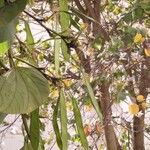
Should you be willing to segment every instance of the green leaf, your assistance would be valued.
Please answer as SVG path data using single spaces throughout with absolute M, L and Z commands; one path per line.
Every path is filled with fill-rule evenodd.
M 5 5 L 4 7 L 0 8 L 0 27 L 3 26 L 5 26 L 18 16 L 19 14 L 20 13 L 24 10 L 27 3 L 27 0 L 16 0 L 15 2 L 11 3 Z
M 9 41 L 5 41 L 5 42 L 0 43 L 0 56 L 1 56 L 7 52 L 10 46 L 11 45 L 7 42 Z
M 70 17 L 70 21 L 71 25 L 73 25 L 76 29 L 80 31 L 81 30 L 79 25 L 77 21 L 76 23 L 76 21 L 71 18 L 73 17 Z
M 4 6 L 5 4 L 4 5 L 4 0 L 0 0 L 0 8 Z
M 31 143 L 29 143 L 25 142 L 24 146 L 19 150 L 33 150 Z
M 128 12 L 130 13 L 125 14 L 123 18 L 121 19 L 127 23 L 129 23 L 133 21 L 132 12 Z
M 7 25 L 3 27 L 0 27 L 0 56 L 2 56 L 6 51 L 7 53 L 8 48 L 9 49 L 14 37 L 15 31 L 16 33 L 16 27 L 15 29 L 16 25 L 16 20 L 14 20 Z
M 121 39 L 124 43 L 126 45 L 132 45 L 134 36 L 136 35 L 137 31 L 136 29 L 130 26 L 126 26 L 123 31 L 125 33 L 123 34 L 122 35 L 122 39 Z
M 59 71 L 60 67 L 59 69 L 60 63 L 60 57 L 59 59 L 61 44 L 61 40 L 59 36 L 56 36 L 54 40 L 54 54 L 55 68 L 56 74 L 58 75 Z M 57 20 L 55 26 L 55 31 L 58 32 L 60 31 L 60 28 Z
M 88 93 L 91 98 L 92 103 L 96 111 L 101 122 L 103 122 L 103 120 L 102 113 L 101 113 L 99 105 L 96 99 L 95 98 L 93 90 L 91 86 L 88 78 L 88 74 L 87 74 L 83 72 L 83 78 L 88 91 Z
M 39 140 L 39 145 L 38 150 L 45 150 L 44 146 L 45 142 L 41 139 L 43 138 L 41 136 Z
M 60 12 L 60 23 L 61 27 L 62 35 L 67 37 L 68 36 L 69 36 L 70 18 L 70 17 L 68 13 L 65 12 L 68 12 L 68 0 L 59 0 Z M 62 52 L 65 59 L 65 60 L 69 61 L 70 55 L 68 52 L 69 52 L 68 47 L 65 41 L 63 39 L 62 41 L 62 45 L 61 49 L 62 47 Z
M 35 0 L 28 0 L 28 3 L 31 5 L 33 5 Z
M 29 113 L 33 111 L 33 110 L 37 108 L 44 103 L 44 102 L 48 97 L 49 93 L 49 89 L 48 82 L 42 74 L 37 70 L 33 68 L 30 68 L 18 67 L 14 69 L 13 69 L 5 74 L 3 77 L 0 77 L 0 112 L 13 114 L 22 113 Z
M 67 113 L 66 106 L 65 97 L 63 89 L 61 89 L 60 94 L 60 110 L 61 118 L 60 116 L 61 122 L 61 130 L 62 144 L 63 147 L 62 150 L 67 150 L 68 144 L 68 139 L 67 124 Z
M 61 40 L 56 38 L 58 38 L 57 35 L 54 43 L 54 51 L 55 55 L 54 53 L 55 61 L 55 68 L 56 74 L 58 74 L 60 67 L 59 69 L 60 63 L 59 55 L 60 53 L 60 48 Z
M 0 36 L 1 34 L 0 38 L 0 42 L 3 42 L 7 40 L 11 41 L 13 38 L 12 34 L 13 36 L 16 30 L 15 28 L 16 26 L 16 21 L 13 21 L 11 22 L 5 26 L 4 27 L 0 27 Z
M 148 0 L 144 0 L 146 1 L 141 1 L 139 5 L 139 8 L 141 6 L 144 10 L 146 13 L 150 14 L 150 1 Z
M 96 50 L 100 50 L 102 46 L 102 39 L 99 37 L 97 37 L 93 42 L 92 44 L 93 48 L 98 49 Z
M 39 146 L 39 144 L 40 138 L 39 140 L 40 136 L 40 132 L 39 123 L 40 123 L 39 116 L 39 109 L 34 110 L 32 113 L 31 111 L 31 116 L 30 120 L 31 118 L 30 123 L 30 139 L 33 150 L 38 150 Z
M 140 7 L 135 8 L 132 13 L 133 19 L 134 20 L 136 20 L 142 18 L 144 14 L 144 10 L 139 6 Z
M 62 150 L 62 141 L 59 129 L 57 121 L 57 118 L 59 106 L 59 100 L 58 100 L 56 105 L 54 109 L 53 116 L 53 120 L 52 121 L 54 130 L 56 137 L 57 144 L 60 149 Z
M 61 43 L 61 47 L 63 55 L 65 59 L 65 60 L 69 61 L 70 56 L 67 44 L 65 44 L 67 43 L 62 40 Z
M 83 146 L 85 150 L 89 150 L 88 144 L 85 133 L 84 134 L 84 130 L 82 120 L 81 114 L 78 106 L 76 101 L 72 96 L 71 100 L 72 98 L 73 110 L 75 118 L 75 120 L 78 132 L 81 140 L 82 146 Z
M 26 41 L 28 46 L 31 51 L 33 50 L 34 44 L 34 39 L 29 25 L 27 21 L 24 21 L 25 25 L 26 37 Z
M 7 115 L 8 114 L 0 113 L 0 124 L 1 124 Z

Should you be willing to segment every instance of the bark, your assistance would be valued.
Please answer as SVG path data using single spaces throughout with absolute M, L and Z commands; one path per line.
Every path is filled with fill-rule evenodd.
M 142 110 L 143 114 L 143 116 L 139 117 L 134 116 L 133 121 L 133 149 L 136 150 L 145 150 L 144 143 L 144 122 L 145 114 L 144 110 Z M 150 87 L 150 78 L 149 73 L 150 65 L 149 67 L 150 63 L 150 59 L 148 58 L 146 58 L 146 62 L 145 62 L 147 66 L 147 69 L 143 69 L 144 67 L 142 66 L 141 72 L 141 76 L 140 80 L 139 87 L 140 94 L 144 96 L 146 98 L 148 94 L 147 89 L 148 88 Z
M 144 130 L 143 132 L 144 126 L 144 116 L 140 117 L 141 118 L 134 116 L 133 121 L 133 149 L 136 150 L 145 150 L 144 145 Z
M 101 97 L 100 104 L 101 110 L 102 108 L 103 118 L 104 130 L 106 142 L 106 146 L 107 150 L 121 150 L 121 147 L 116 136 L 113 125 L 112 124 L 112 119 L 111 114 L 112 116 L 111 107 L 111 101 L 109 91 L 109 83 L 104 81 L 100 87 Z M 103 40 L 105 41 L 109 41 L 109 36 L 107 32 L 106 32 L 102 26 L 100 26 L 100 19 L 101 21 L 100 14 L 100 5 L 101 1 L 99 0 L 94 0 L 93 3 L 94 8 L 93 9 L 94 17 L 93 17 L 98 23 L 99 21 L 99 25 L 95 22 L 93 22 L 93 35 L 94 33 L 95 37 L 100 36 L 105 39 Z M 91 7 L 90 9 L 92 9 Z
M 106 143 L 106 146 L 107 150 L 121 150 L 121 146 L 120 146 L 114 130 L 114 128 L 112 124 L 111 109 L 111 102 L 109 90 L 109 83 L 105 83 L 105 82 L 100 85 L 100 92 L 102 93 L 101 97 L 101 101 L 99 103 L 100 107 L 101 107 L 104 120 L 103 120 Z M 101 21 L 100 14 L 100 6 L 101 0 L 93 0 L 93 2 L 88 0 L 83 0 L 84 3 L 86 8 L 84 8 L 84 10 L 81 7 L 78 0 L 75 0 L 76 4 L 78 3 L 78 9 L 82 11 L 82 13 L 85 9 L 86 10 L 86 14 L 90 14 L 88 15 L 96 21 L 87 20 L 89 21 L 87 22 L 86 17 L 81 19 L 83 19 L 84 22 L 86 20 L 86 22 L 84 23 L 88 23 L 90 27 L 91 23 L 93 27 L 93 35 L 96 37 L 101 37 L 105 43 L 105 41 L 109 41 L 109 35 L 106 30 L 105 30 L 101 24 L 100 19 Z M 76 52 L 80 59 L 83 67 L 87 73 L 90 73 L 91 69 L 89 64 L 90 64 L 85 57 L 83 53 L 76 48 L 75 47 Z
M 111 114 L 112 116 L 111 107 L 112 103 L 111 102 L 109 90 L 109 85 L 110 85 L 106 80 L 106 82 L 104 81 L 100 87 L 101 97 L 100 104 L 101 110 L 102 108 L 103 120 L 104 130 L 106 142 L 106 146 L 107 150 L 121 150 L 121 147 L 116 136 L 113 125 L 112 124 L 112 119 Z M 105 29 L 100 25 L 100 19 L 101 21 L 100 14 L 100 5 L 101 1 L 99 0 L 94 0 L 93 3 L 93 12 L 92 10 L 91 17 L 94 14 L 93 18 L 97 21 L 95 22 L 93 22 L 93 33 L 95 37 L 99 37 L 100 36 L 105 41 L 109 41 L 109 36 Z M 95 23 L 98 22 L 99 22 L 99 24 Z M 92 9 L 91 7 L 90 9 Z
M 100 88 L 101 96 L 101 98 L 100 105 L 102 109 L 103 117 L 104 119 L 103 120 L 104 128 L 106 143 L 107 150 L 121 150 L 121 146 L 120 146 L 115 133 L 114 128 L 112 124 L 111 116 L 112 112 L 111 111 L 111 107 L 112 103 L 111 102 L 109 92 L 109 84 L 104 82 L 104 84 L 103 82 Z

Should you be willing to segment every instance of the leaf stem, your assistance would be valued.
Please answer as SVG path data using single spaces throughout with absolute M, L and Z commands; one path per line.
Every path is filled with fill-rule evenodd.
M 30 136 L 29 129 L 27 123 L 25 114 L 20 115 L 22 116 L 22 119 L 25 130 L 29 139 L 31 139 Z
M 10 68 L 15 68 L 15 64 L 13 60 L 13 56 L 11 47 L 8 51 L 8 56 L 9 60 Z

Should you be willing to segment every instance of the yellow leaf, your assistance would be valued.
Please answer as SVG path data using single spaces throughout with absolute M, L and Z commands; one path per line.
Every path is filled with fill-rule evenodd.
M 134 115 L 136 115 L 139 111 L 139 106 L 136 104 L 130 104 L 129 107 L 129 112 Z
M 68 110 L 72 110 L 73 108 L 72 103 L 69 101 L 67 101 L 66 104 L 66 106 Z
M 93 105 L 91 104 L 83 106 L 85 107 L 85 110 L 89 112 L 90 111 L 92 111 L 93 107 Z
M 141 105 L 143 109 L 148 109 L 146 108 L 150 107 L 150 105 L 148 103 L 144 102 L 141 104 Z
M 53 89 L 50 95 L 51 98 L 58 98 L 59 97 L 59 93 L 58 89 Z
M 146 100 L 145 99 L 143 95 L 138 95 L 136 98 L 138 102 L 142 102 Z
M 140 43 L 144 42 L 145 38 L 141 35 L 143 34 L 137 33 L 134 38 L 134 43 Z
M 144 51 L 146 56 L 150 57 L 150 48 L 146 49 L 145 47 Z
M 89 48 L 88 49 L 89 56 L 91 53 L 91 56 L 94 52 L 94 48 L 91 47 Z
M 121 11 L 120 7 L 116 6 L 115 7 L 113 11 L 114 14 L 117 15 L 121 13 Z
M 80 26 L 81 30 L 82 30 L 86 31 L 88 27 L 88 24 L 86 23 L 81 23 Z
M 64 79 L 63 82 L 66 87 L 69 87 L 73 84 L 71 79 Z

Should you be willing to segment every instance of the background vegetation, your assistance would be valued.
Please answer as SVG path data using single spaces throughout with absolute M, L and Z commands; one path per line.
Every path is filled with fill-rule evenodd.
M 145 150 L 145 145 L 144 141 L 147 137 L 149 144 L 149 118 L 145 116 L 148 112 L 149 102 L 148 100 L 150 87 L 150 41 L 149 39 L 150 33 L 149 29 L 150 25 L 150 0 L 123 0 L 119 1 L 113 0 L 45 0 L 15 0 L 11 1 L 7 0 L 0 0 L 0 111 L 1 113 L 0 120 L 3 125 L 3 119 L 9 114 L 18 114 L 18 118 L 22 118 L 24 141 L 24 145 L 20 150 L 42 150 L 46 144 L 52 145 L 53 138 L 48 137 L 44 139 L 42 134 L 46 127 L 46 123 L 42 120 L 51 119 L 56 141 L 59 149 L 64 150 L 73 149 L 69 147 L 71 143 L 75 145 L 77 149 L 83 149 L 87 150 L 91 149 L 124 150 L 132 149 L 137 150 Z M 90 113 L 90 118 L 95 120 L 87 122 L 86 112 Z M 35 32 L 37 25 L 39 32 L 38 36 Z M 127 104 L 128 109 L 124 110 Z M 128 117 L 133 118 L 128 121 Z M 4 132 L 3 129 L 0 133 Z

